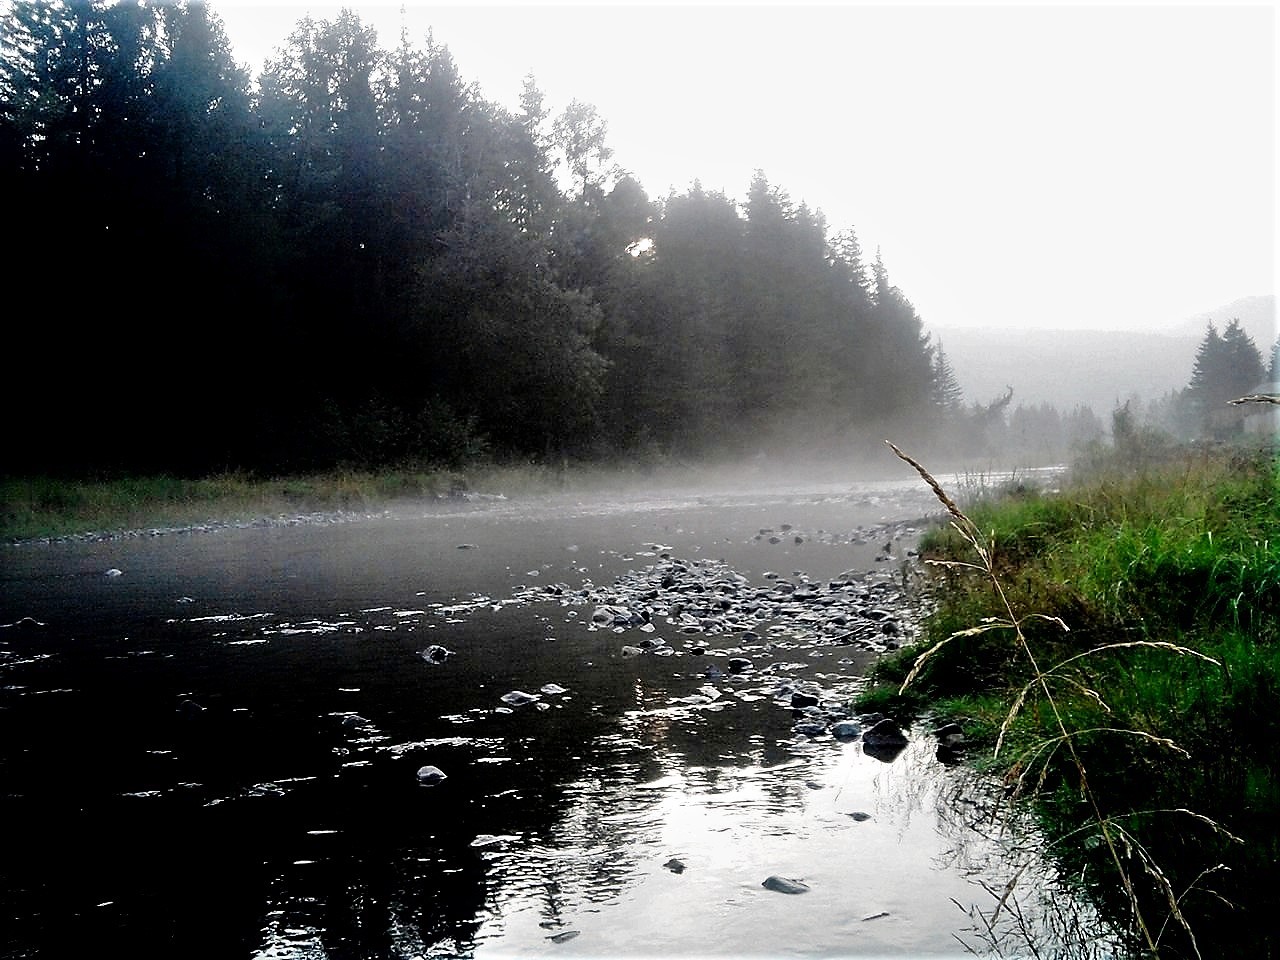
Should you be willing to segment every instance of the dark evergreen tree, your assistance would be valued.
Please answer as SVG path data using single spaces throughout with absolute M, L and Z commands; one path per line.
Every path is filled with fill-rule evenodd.
M 949 418 L 962 410 L 964 404 L 963 391 L 940 341 L 933 347 L 932 368 L 931 400 L 936 410 L 945 418 Z
M 1190 382 L 1184 394 L 1190 421 L 1200 435 L 1217 439 L 1225 439 L 1241 430 L 1244 413 L 1241 408 L 1230 404 L 1231 400 L 1251 394 L 1266 377 L 1266 369 L 1256 345 L 1241 327 L 1238 320 L 1232 319 L 1221 335 L 1211 322 L 1197 350 Z

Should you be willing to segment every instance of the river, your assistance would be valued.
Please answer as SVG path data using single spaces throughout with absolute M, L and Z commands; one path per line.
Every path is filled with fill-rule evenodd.
M 1028 832 L 990 818 L 991 794 L 922 727 L 901 750 L 868 752 L 860 736 L 832 732 L 874 656 L 908 639 L 915 626 L 902 597 L 915 539 L 938 505 L 918 483 L 888 482 L 435 502 L 363 519 L 317 518 L 160 535 L 4 546 L 0 559 L 0 753 L 5 956 L 330 957 L 956 956 L 1030 938 L 1072 938 L 1079 920 L 1043 914 L 1062 899 Z M 1017 890 L 989 932 L 983 921 L 1015 874 Z

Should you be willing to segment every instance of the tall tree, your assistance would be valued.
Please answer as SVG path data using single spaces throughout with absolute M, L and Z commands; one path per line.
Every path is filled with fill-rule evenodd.
M 569 174 L 577 188 L 579 201 L 590 203 L 603 195 L 609 182 L 618 174 L 618 168 L 612 162 L 614 152 L 607 142 L 608 125 L 593 104 L 574 99 L 553 122 L 553 141 L 560 152 Z
M 1243 421 L 1243 411 L 1228 402 L 1252 392 L 1266 376 L 1266 367 L 1254 342 L 1242 329 L 1238 320 L 1232 319 L 1220 335 L 1213 323 L 1209 324 L 1197 350 L 1190 382 L 1184 394 L 1192 422 L 1202 435 L 1223 439 L 1239 431 Z
M 932 366 L 931 400 L 936 410 L 946 418 L 962 411 L 964 403 L 963 392 L 940 339 L 933 348 Z

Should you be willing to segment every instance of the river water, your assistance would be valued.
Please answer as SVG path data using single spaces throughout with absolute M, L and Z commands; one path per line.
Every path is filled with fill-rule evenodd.
M 935 503 L 915 483 L 888 482 L 427 504 L 357 521 L 265 524 L 153 536 L 6 546 L 0 554 L 0 797 L 4 956 L 336 957 L 951 956 L 1079 936 L 1079 914 L 1044 912 L 1063 900 L 1029 833 L 990 817 L 990 792 L 962 767 L 944 764 L 927 728 L 889 756 L 821 729 L 853 695 L 876 652 L 909 638 L 912 620 L 898 615 L 909 549 Z M 983 921 L 1015 874 L 1020 879 L 991 932 Z M 804 884 L 799 895 L 763 886 L 771 876 Z M 796 710 L 796 692 L 812 692 L 821 706 Z

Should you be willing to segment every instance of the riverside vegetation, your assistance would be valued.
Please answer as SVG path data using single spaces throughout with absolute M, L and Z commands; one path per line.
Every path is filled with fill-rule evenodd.
M 50 476 L 0 477 L 0 543 L 45 538 L 118 535 L 128 531 L 186 527 L 324 512 L 363 514 L 379 512 L 400 501 L 420 501 L 469 495 L 468 491 L 540 492 L 557 488 L 564 483 L 563 471 L 532 464 L 506 466 L 475 464 L 464 472 L 429 466 L 378 470 L 349 469 L 281 476 L 260 476 L 246 472 L 230 472 L 203 477 L 186 477 L 164 474 L 139 476 L 68 478 Z M 589 470 L 579 469 L 578 484 L 590 484 Z
M 974 763 L 1004 777 L 1010 802 L 1030 803 L 1066 879 L 1079 885 L 1128 938 L 1135 957 L 1275 957 L 1279 943 L 1273 918 L 1280 907 L 1280 748 L 1280 496 L 1276 447 L 1207 446 L 1175 447 L 1138 435 L 1126 446 L 1080 458 L 1054 492 L 1017 485 L 978 494 L 961 510 L 920 465 L 895 449 L 928 480 L 948 510 L 949 525 L 927 534 L 921 544 L 931 613 L 919 642 L 878 664 L 859 706 L 910 717 L 926 714 L 963 723 Z

